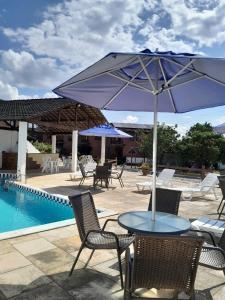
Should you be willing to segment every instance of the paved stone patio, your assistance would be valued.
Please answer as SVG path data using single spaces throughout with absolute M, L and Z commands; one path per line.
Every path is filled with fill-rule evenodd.
M 75 225 L 65 227 L 11 239 L 0 241 L 0 299 L 78 299 L 123 299 L 123 292 L 120 288 L 117 260 L 115 251 L 109 250 L 96 251 L 88 267 L 84 266 L 90 251 L 85 249 L 72 276 L 68 279 L 68 273 L 80 246 L 80 239 Z M 90 189 L 94 194 L 95 206 L 106 208 L 116 212 L 115 219 L 120 213 L 131 210 L 147 210 L 149 198 L 149 192 L 138 193 L 135 183 L 147 180 L 137 172 L 126 170 L 123 177 L 125 187 L 122 189 L 117 181 L 113 181 L 109 190 L 100 187 L 95 191 L 91 188 L 92 180 L 88 179 L 82 187 L 78 187 L 79 180 L 71 181 L 68 173 L 45 175 L 30 174 L 26 184 L 43 189 L 51 193 L 67 195 L 71 195 L 79 190 Z M 213 271 L 199 266 L 195 287 L 196 291 L 196 299 L 213 299 L 220 300 L 225 299 L 225 277 L 222 271 Z M 211 194 L 204 198 L 195 198 L 191 201 L 181 201 L 179 215 L 190 218 L 194 218 L 206 214 L 213 218 L 215 214 L 218 203 Z M 174 184 L 191 185 L 199 180 L 185 180 L 177 177 Z M 147 296 L 163 298 L 166 292 L 160 290 L 157 295 L 151 292 Z M 109 225 L 108 229 L 121 232 L 119 225 Z M 101 219 L 102 224 L 105 219 Z M 218 188 L 218 197 L 220 193 Z

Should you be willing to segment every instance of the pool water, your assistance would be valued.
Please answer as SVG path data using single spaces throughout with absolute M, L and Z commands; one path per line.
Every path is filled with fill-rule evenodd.
M 41 196 L 23 189 L 19 189 L 18 187 L 14 186 L 9 186 L 9 188 L 6 192 L 1 184 L 0 187 L 0 233 L 21 229 L 29 227 L 36 226 L 70 219 L 74 218 L 73 210 L 70 206 L 48 199 L 47 197 Z

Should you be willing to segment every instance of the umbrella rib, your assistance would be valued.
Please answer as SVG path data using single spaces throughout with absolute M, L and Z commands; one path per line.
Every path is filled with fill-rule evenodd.
M 75 82 L 71 82 L 66 84 L 66 82 L 64 85 L 60 85 L 53 90 L 53 91 L 57 91 L 55 90 L 63 88 L 65 87 L 87 81 L 88 80 L 101 76 L 109 73 L 109 71 L 110 70 L 105 70 L 107 71 L 104 71 L 98 74 L 93 75 L 89 77 L 79 80 Z M 127 64 L 128 66 L 131 63 L 135 63 L 136 59 L 136 56 L 134 59 L 132 56 L 132 59 L 130 58 L 125 61 Z M 117 68 L 114 68 L 111 70 L 110 71 L 116 71 L 120 69 Z M 88 68 L 87 69 L 89 69 L 91 67 L 93 67 L 93 65 Z M 98 62 L 100 61 L 96 62 L 96 65 Z M 78 76 L 80 74 L 79 72 Z M 71 77 L 70 81 L 72 79 Z
M 159 65 L 165 82 L 165 85 L 168 86 L 168 82 L 166 78 L 166 77 L 161 61 L 161 59 L 159 59 Z M 175 113 L 177 111 L 176 108 L 173 96 L 170 90 L 168 90 L 169 98 L 170 96 L 171 103 L 173 107 Z
M 152 81 L 151 77 L 148 72 L 146 68 L 142 63 L 142 61 L 138 55 L 138 57 L 139 59 L 144 71 L 146 75 L 148 80 L 152 86 L 153 88 L 153 93 L 156 94 L 158 90 L 157 89 L 154 85 Z
M 103 109 L 107 108 L 107 106 L 113 102 L 115 98 L 123 92 L 123 90 L 125 90 L 128 85 L 132 83 L 132 82 L 143 70 L 143 65 L 145 68 L 145 66 L 147 67 L 152 61 L 152 59 L 150 59 L 145 65 L 143 64 L 142 68 L 137 72 L 136 73 L 129 81 L 127 81 L 125 85 L 118 91 L 116 93 L 103 107 Z
M 139 88 L 143 90 L 152 94 L 153 92 L 153 91 L 142 86 L 133 82 L 131 82 L 128 80 L 124 78 L 120 77 L 119 76 L 114 74 L 110 72 L 108 72 L 108 76 L 109 75 L 118 79 L 127 83 L 129 83 L 129 85 Z
M 153 91 L 156 91 L 156 89 L 150 76 L 149 75 L 149 74 L 146 69 L 147 66 L 144 65 L 143 61 L 139 55 L 138 58 L 142 67 L 142 71 L 143 69 L 152 87 Z M 153 58 L 151 61 L 152 63 Z
M 181 82 L 179 83 L 174 86 L 167 86 L 165 89 L 164 87 L 163 91 L 174 89 L 173 88 L 181 85 L 186 84 L 192 81 L 197 80 L 203 77 L 206 77 L 203 75 L 195 78 L 189 79 L 191 80 L 187 80 L 183 82 Z
M 170 79 L 166 82 L 166 86 L 170 86 L 168 85 L 178 76 L 185 70 L 189 68 L 188 67 L 195 61 L 195 59 L 191 59 L 191 61 L 189 63 L 184 66 L 182 65 L 183 67 Z M 173 63 L 173 60 L 172 61 Z
M 217 82 L 217 83 L 222 85 L 225 86 L 225 82 L 223 82 L 208 75 L 204 73 L 189 67 L 186 68 L 186 69 L 201 76 L 205 77 L 210 80 L 213 81 Z M 164 59 L 168 61 L 178 65 L 184 67 L 184 65 L 180 63 L 173 60 L 168 59 L 164 57 Z

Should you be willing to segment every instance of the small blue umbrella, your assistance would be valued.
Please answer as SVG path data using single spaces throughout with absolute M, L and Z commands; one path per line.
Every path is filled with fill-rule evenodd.
M 152 52 L 147 49 L 139 53 L 110 53 L 94 64 L 65 82 L 53 90 L 56 94 L 73 99 L 82 103 L 96 107 L 100 109 L 124 111 L 154 111 L 153 147 L 153 173 L 152 196 L 152 220 L 155 221 L 156 181 L 157 138 L 157 112 L 165 112 L 182 113 L 195 110 L 223 105 L 225 104 L 225 59 L 221 58 L 213 58 L 205 57 L 188 53 L 175 53 L 171 51 L 165 52 Z
M 112 126 L 108 124 L 105 124 L 101 125 L 85 130 L 79 132 L 80 135 L 89 136 L 96 136 L 101 137 L 101 164 L 104 164 L 105 160 L 105 153 L 106 137 L 117 138 L 132 138 L 132 136 Z

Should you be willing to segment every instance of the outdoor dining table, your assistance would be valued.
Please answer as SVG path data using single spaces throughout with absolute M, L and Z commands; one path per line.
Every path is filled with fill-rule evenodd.
M 172 235 L 179 235 L 184 233 L 188 231 L 191 227 L 191 223 L 186 219 L 176 215 L 160 212 L 156 212 L 156 217 L 154 222 L 151 217 L 152 211 L 131 211 L 121 214 L 118 218 L 118 222 L 120 226 L 126 229 L 130 232 L 139 234 L 143 234 Z

